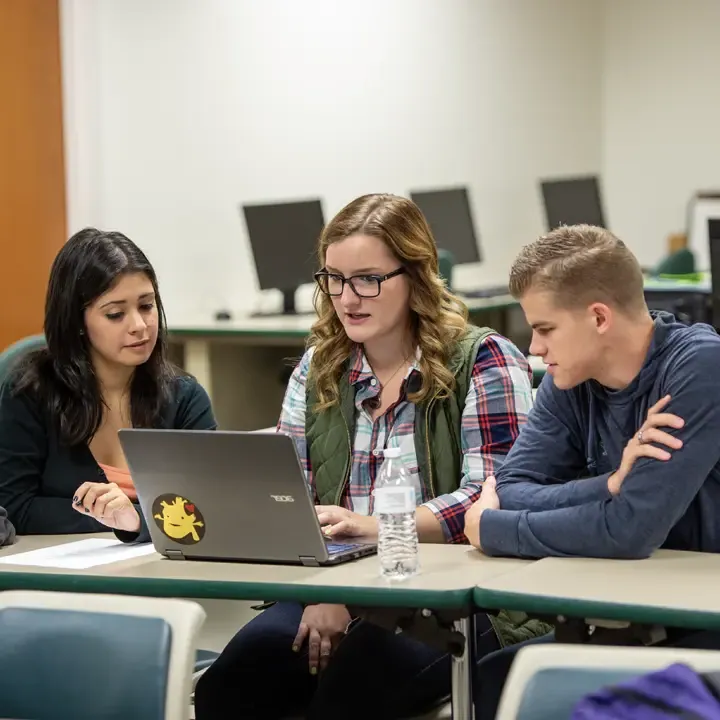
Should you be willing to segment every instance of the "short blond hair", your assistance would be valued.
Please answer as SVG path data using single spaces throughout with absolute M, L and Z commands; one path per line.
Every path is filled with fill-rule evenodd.
M 558 305 L 569 308 L 601 302 L 630 314 L 646 310 L 642 270 L 636 258 L 623 241 L 604 228 L 587 225 L 559 226 L 522 249 L 511 268 L 509 284 L 510 292 L 518 300 L 531 289 L 551 291 Z

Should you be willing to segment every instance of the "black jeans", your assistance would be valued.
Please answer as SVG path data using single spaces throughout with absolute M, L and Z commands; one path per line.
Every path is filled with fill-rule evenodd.
M 199 681 L 195 692 L 195 711 L 197 720 L 249 719 L 275 720 L 301 714 L 310 720 L 365 720 L 369 717 L 379 720 L 393 720 L 417 714 L 443 700 L 451 691 L 451 656 L 404 635 L 398 635 L 364 621 L 357 622 L 338 645 L 325 671 L 318 676 L 309 675 L 307 647 L 296 653 L 291 649 L 304 608 L 297 603 L 278 603 L 265 611 L 242 628 Z M 475 649 L 478 657 L 499 649 L 499 643 L 486 615 L 477 615 Z

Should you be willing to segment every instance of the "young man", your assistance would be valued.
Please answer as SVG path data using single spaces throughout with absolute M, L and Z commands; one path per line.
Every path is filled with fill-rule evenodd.
M 531 352 L 542 357 L 549 368 L 527 422 L 495 479 L 486 480 L 481 497 L 466 514 L 465 531 L 468 540 L 486 554 L 535 558 L 561 556 L 644 558 L 660 547 L 720 553 L 720 337 L 707 325 L 684 326 L 667 313 L 649 312 L 644 299 L 643 278 L 638 262 L 622 241 L 604 229 L 582 225 L 559 228 L 522 249 L 511 270 L 510 289 L 522 306 L 533 333 Z
M 511 270 L 510 289 L 522 306 L 533 333 L 531 352 L 542 357 L 548 368 L 527 421 L 496 478 L 486 478 L 480 499 L 465 513 L 465 534 L 469 541 L 486 554 L 535 558 L 558 556 L 645 558 L 659 547 L 720 553 L 720 337 L 708 325 L 683 326 L 667 313 L 649 312 L 644 299 L 643 278 L 638 262 L 621 240 L 602 228 L 580 225 L 559 228 L 522 249 Z M 520 644 L 489 654 L 478 663 L 474 687 L 476 720 L 494 719 L 507 674 Z M 681 631 L 668 636 L 667 645 L 716 649 L 720 644 L 718 633 Z

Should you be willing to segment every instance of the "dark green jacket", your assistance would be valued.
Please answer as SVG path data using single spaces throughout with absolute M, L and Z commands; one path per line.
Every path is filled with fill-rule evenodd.
M 472 374 L 479 347 L 495 330 L 471 326 L 466 335 L 457 345 L 448 365 L 455 377 L 455 391 L 450 397 L 442 399 L 431 398 L 418 405 L 415 416 L 415 446 L 420 478 L 425 487 L 426 494 L 433 498 L 458 490 L 462 477 L 461 421 L 466 397 L 472 381 Z M 343 493 L 350 477 L 356 418 L 355 387 L 349 383 L 350 363 L 340 381 L 340 404 L 319 413 L 312 411 L 317 401 L 311 370 L 308 376 L 306 394 L 306 439 L 316 492 L 320 504 L 340 505 Z M 551 628 L 522 614 L 503 611 L 491 619 L 502 644 L 507 645 L 547 633 Z

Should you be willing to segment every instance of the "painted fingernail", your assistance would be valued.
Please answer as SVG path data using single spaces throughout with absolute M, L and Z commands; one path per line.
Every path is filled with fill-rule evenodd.
M 89 509 L 87 508 L 85 508 L 85 513 L 89 513 Z
M 317 669 L 316 667 L 312 667 L 310 670 L 310 674 L 312 675 L 316 675 L 317 673 Z
M 74 495 L 73 500 L 76 504 L 78 500 L 78 498 L 79 497 L 75 496 Z
M 292 647 L 292 651 L 294 652 L 298 652 L 299 649 L 297 645 L 293 645 Z

